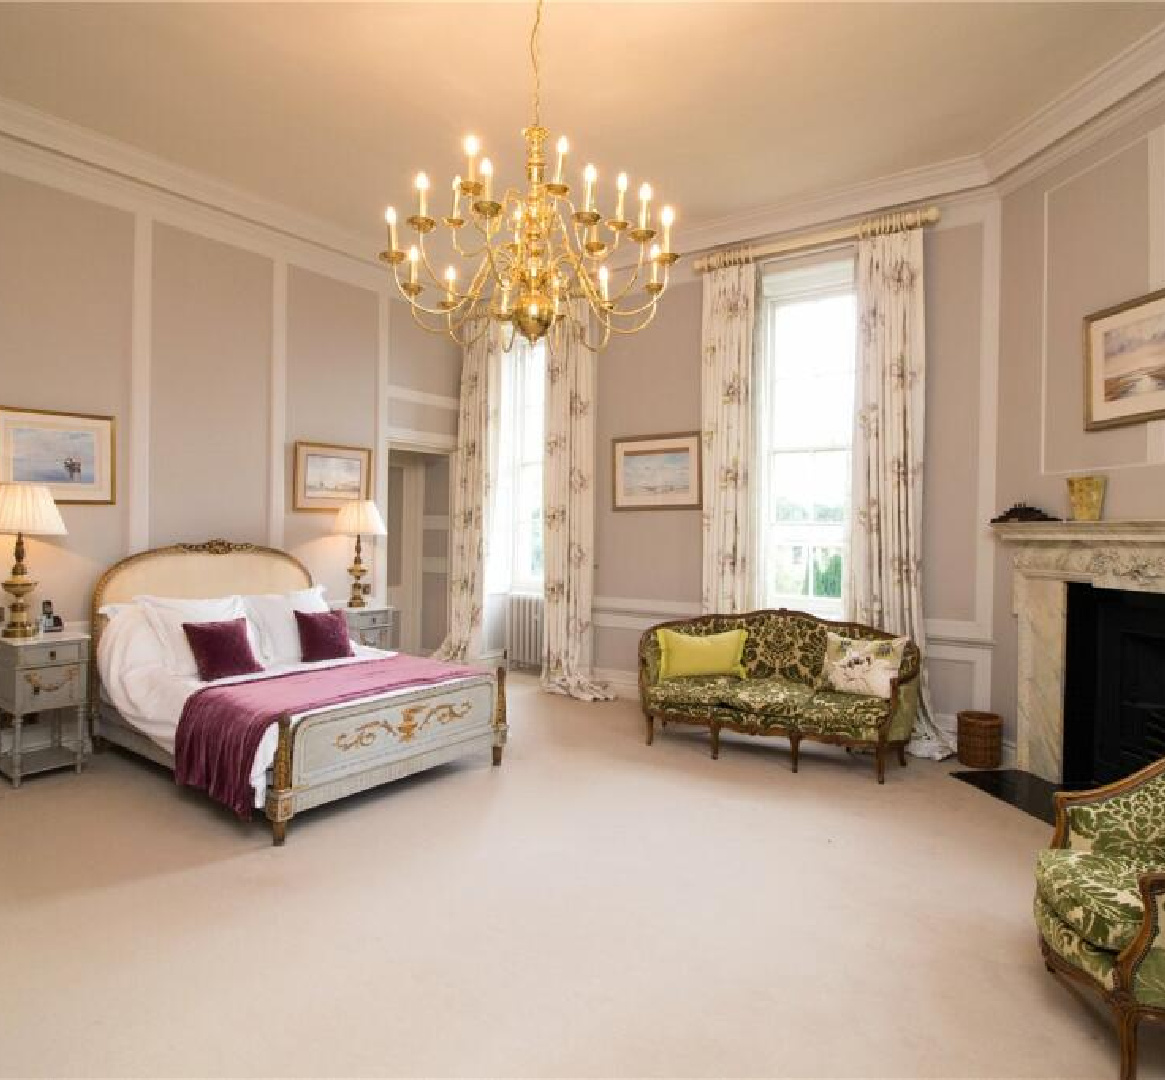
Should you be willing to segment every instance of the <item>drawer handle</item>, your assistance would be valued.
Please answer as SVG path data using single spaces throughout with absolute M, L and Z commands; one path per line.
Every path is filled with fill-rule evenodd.
M 62 689 L 76 678 L 77 668 L 68 668 L 60 681 L 54 685 L 47 685 L 42 682 L 39 675 L 35 672 L 25 672 L 25 678 L 31 687 L 34 695 L 38 695 L 43 691 L 47 693 L 53 693 Z

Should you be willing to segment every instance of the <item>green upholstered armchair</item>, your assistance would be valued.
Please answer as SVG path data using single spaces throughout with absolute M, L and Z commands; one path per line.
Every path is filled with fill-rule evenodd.
M 1142 1019 L 1165 1019 L 1165 941 L 1160 930 L 1165 908 L 1165 758 L 1123 780 L 1091 791 L 1056 794 L 1056 827 L 1050 848 L 1041 852 L 1037 860 L 1034 911 L 1047 970 L 1076 980 L 1100 993 L 1114 1011 L 1120 1040 L 1120 1080 L 1133 1080 L 1136 1074 L 1137 1026 Z

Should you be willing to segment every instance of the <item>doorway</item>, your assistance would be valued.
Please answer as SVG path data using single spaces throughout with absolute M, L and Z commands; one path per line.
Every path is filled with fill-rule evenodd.
M 448 630 L 449 604 L 450 454 L 442 452 L 391 448 L 389 452 L 387 544 L 387 602 L 398 611 L 398 648 L 403 652 L 416 655 L 429 655 L 442 644 Z

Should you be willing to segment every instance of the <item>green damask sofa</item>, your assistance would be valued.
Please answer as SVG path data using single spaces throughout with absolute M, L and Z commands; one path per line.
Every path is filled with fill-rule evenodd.
M 1113 1010 L 1120 1038 L 1120 1080 L 1133 1080 L 1136 1074 L 1137 1026 L 1142 1019 L 1165 1020 L 1165 941 L 1160 930 L 1165 913 L 1165 758 L 1123 780 L 1091 791 L 1055 794 L 1056 826 L 1050 848 L 1038 854 L 1034 913 L 1047 970 L 1075 980 L 1100 993 Z
M 793 772 L 797 772 L 801 739 L 865 748 L 874 752 L 878 783 L 884 783 L 886 751 L 896 750 L 901 765 L 905 765 L 905 749 L 916 721 L 921 656 L 915 644 L 908 643 L 889 699 L 817 688 L 829 631 L 851 638 L 883 641 L 894 636 L 860 624 L 827 621 L 802 612 L 780 609 L 729 615 L 710 615 L 659 624 L 643 633 L 639 646 L 639 689 L 648 746 L 654 741 L 655 720 L 709 726 L 713 759 L 719 756 L 719 738 L 722 728 L 753 735 L 787 737 L 791 746 Z M 694 635 L 715 634 L 742 628 L 748 632 L 742 662 L 746 677 L 700 676 L 660 679 L 660 650 L 655 630 L 663 628 Z

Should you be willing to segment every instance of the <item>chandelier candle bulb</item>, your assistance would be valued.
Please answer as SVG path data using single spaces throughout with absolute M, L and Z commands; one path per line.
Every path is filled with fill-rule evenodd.
M 558 139 L 556 148 L 557 152 L 557 160 L 554 184 L 561 185 L 563 181 L 564 164 L 569 148 L 567 137 L 563 136 Z
M 480 141 L 472 134 L 466 137 L 464 141 L 464 149 L 468 159 L 468 168 L 467 179 L 472 184 L 476 179 L 476 159 L 480 149 Z
M 647 229 L 649 218 L 649 204 L 652 197 L 652 187 L 646 182 L 641 185 L 639 192 L 640 205 L 639 212 L 639 228 L 643 230 Z
M 461 176 L 455 176 L 452 182 L 452 196 L 451 219 L 457 219 L 459 215 L 459 207 L 461 191 Z
M 397 224 L 397 217 L 395 209 L 391 206 L 386 209 L 385 216 L 388 232 L 388 249 L 390 253 L 394 252 L 398 250 L 396 226 Z
M 601 299 L 605 302 L 609 301 L 609 269 L 605 266 L 601 266 L 599 270 L 599 279 Z
M 674 209 L 670 206 L 664 206 L 661 211 L 660 218 L 663 227 L 662 250 L 663 253 L 671 253 L 670 238 L 671 227 L 674 221 Z M 658 253 L 659 249 L 653 249 Z
M 659 245 L 652 245 L 650 252 L 650 283 L 654 285 L 658 284 L 659 278 L 660 263 L 659 261 L 661 249 Z
M 456 276 L 456 269 L 452 266 L 448 266 L 445 272 L 446 290 L 446 302 L 450 304 L 454 303 Z
M 416 287 L 418 280 L 419 252 L 417 245 L 411 245 L 408 253 L 409 269 L 409 284 Z
M 427 216 L 427 192 L 429 188 L 429 180 L 426 173 L 422 172 L 417 175 L 415 182 L 418 199 L 418 218 L 424 218 Z
M 584 171 L 585 189 L 584 210 L 589 211 L 594 211 L 594 189 L 597 178 L 597 171 L 593 164 L 588 164 Z
M 491 201 L 492 197 L 492 190 L 493 168 L 491 160 L 487 157 L 482 159 L 480 166 L 482 181 L 484 186 L 483 193 L 483 200 L 487 202 Z
M 626 173 L 620 172 L 617 178 L 617 203 L 616 207 L 615 220 L 620 222 L 624 221 L 625 197 L 628 186 L 628 178 Z

